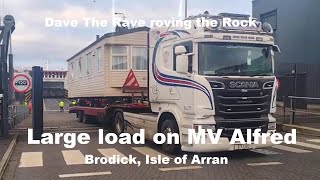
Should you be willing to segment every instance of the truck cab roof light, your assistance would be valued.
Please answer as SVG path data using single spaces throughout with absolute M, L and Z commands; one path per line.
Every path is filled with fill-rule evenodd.
M 259 41 L 263 41 L 263 38 L 261 37 L 256 37 L 256 40 Z
M 213 38 L 213 35 L 204 35 L 204 38 Z
M 231 40 L 232 39 L 231 36 L 224 35 L 223 38 L 223 40 Z
M 250 15 L 242 14 L 228 13 L 221 13 L 217 15 L 224 17 L 237 18 L 243 18 L 247 19 L 250 18 Z

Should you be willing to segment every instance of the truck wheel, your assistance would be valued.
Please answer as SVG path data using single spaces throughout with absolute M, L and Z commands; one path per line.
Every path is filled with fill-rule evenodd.
M 114 117 L 114 132 L 118 135 L 119 135 L 124 132 L 124 119 L 123 114 L 120 110 L 118 113 L 117 111 Z
M 161 133 L 165 134 L 165 135 L 169 133 L 178 133 L 179 135 L 179 129 L 177 124 L 175 120 L 173 119 L 168 119 L 166 120 L 165 120 L 161 127 Z M 162 147 L 163 151 L 167 152 L 171 154 L 177 154 L 179 152 L 181 148 L 180 144 L 169 144 L 165 143 L 161 145 L 163 146 Z
M 83 115 L 83 120 L 84 124 L 89 124 L 91 120 L 91 117 L 88 115 Z
M 84 116 L 83 112 L 79 111 L 76 113 L 78 114 L 78 118 L 79 122 L 83 122 L 83 117 L 84 119 L 83 115 Z

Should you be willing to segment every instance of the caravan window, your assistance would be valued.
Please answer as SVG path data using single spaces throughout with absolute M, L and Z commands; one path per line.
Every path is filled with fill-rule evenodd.
M 132 50 L 132 69 L 135 70 L 147 70 L 147 49 L 142 47 L 133 47 Z
M 97 67 L 98 71 L 101 71 L 102 67 L 101 68 L 102 64 L 102 47 L 99 47 L 96 52 L 97 52 L 96 59 L 97 57 Z
M 111 49 L 111 54 L 112 70 L 127 70 L 128 66 L 128 61 L 127 63 L 128 57 L 128 51 L 126 46 L 112 46 Z
M 87 74 L 89 74 L 87 75 L 92 74 L 92 53 L 90 53 L 86 55 L 86 60 L 87 70 Z
M 78 62 L 78 72 L 80 79 L 82 76 L 82 59 L 80 58 Z
M 69 68 L 69 70 L 70 76 L 68 76 L 72 81 L 74 78 L 74 62 L 71 62 Z M 45 74 L 45 78 L 47 75 L 48 74 Z

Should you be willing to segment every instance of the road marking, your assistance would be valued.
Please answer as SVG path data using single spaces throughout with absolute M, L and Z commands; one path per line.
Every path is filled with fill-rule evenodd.
M 64 178 L 77 177 L 81 177 L 96 176 L 106 175 L 110 175 L 113 174 L 109 171 L 105 172 L 97 172 L 87 173 L 83 173 L 67 174 L 63 174 L 59 175 L 60 178 Z
M 168 157 L 168 156 L 157 151 L 148 147 L 133 147 L 131 148 L 138 152 L 144 155 L 149 155 L 151 157 L 158 157 L 158 155 L 161 155 L 162 159 L 164 157 Z M 170 156 L 169 158 L 171 159 Z
M 44 111 L 48 110 L 46 109 L 45 100 L 43 98 L 43 100 Z
M 200 169 L 203 167 L 199 166 L 185 166 L 183 167 L 179 167 L 165 168 L 159 168 L 159 170 L 164 172 L 171 171 L 187 170 Z
M 296 142 L 296 145 L 305 147 L 310 148 L 316 149 L 320 149 L 320 146 L 318 145 L 310 144 L 302 142 Z
M 59 103 L 54 97 L 54 99 L 59 106 Z
M 98 149 L 99 152 L 105 157 L 109 158 L 113 156 L 113 155 L 117 155 L 115 156 L 119 155 L 120 158 L 125 157 L 127 157 L 120 152 L 114 148 L 107 148 L 105 149 Z
M 63 98 L 70 103 L 72 103 L 69 99 Z
M 266 149 L 252 149 L 249 151 L 256 153 L 267 155 L 274 155 L 281 154 L 283 153 L 268 150 Z
M 306 140 L 310 142 L 320 143 L 320 139 L 309 139 L 311 140 Z
M 67 165 L 74 165 L 85 164 L 85 159 L 84 155 L 79 151 L 81 150 L 63 150 L 62 153 L 65 161 Z
M 265 166 L 276 165 L 280 165 L 283 163 L 279 162 L 265 162 L 263 163 L 249 163 L 246 165 L 253 166 Z
M 20 158 L 20 163 L 19 167 L 39 167 L 43 166 L 43 153 L 41 152 L 22 152 L 21 159 Z
M 65 113 L 69 113 L 66 108 L 65 111 L 61 112 L 61 110 L 46 110 L 46 112 L 58 112 Z
M 281 145 L 274 145 L 273 148 L 280 149 L 280 150 L 292 152 L 297 153 L 309 153 L 313 151 L 311 151 L 305 150 L 292 147 Z

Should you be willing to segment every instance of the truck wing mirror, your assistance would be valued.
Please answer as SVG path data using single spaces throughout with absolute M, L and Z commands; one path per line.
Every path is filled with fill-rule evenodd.
M 187 52 L 186 48 L 183 46 L 176 46 L 175 49 L 175 55 L 179 55 L 184 54 Z
M 281 53 L 281 51 L 278 45 L 273 45 L 272 48 L 273 51 L 277 53 Z
M 188 55 L 184 54 L 180 54 L 182 55 L 178 55 L 176 58 L 176 72 L 183 74 L 188 74 Z

